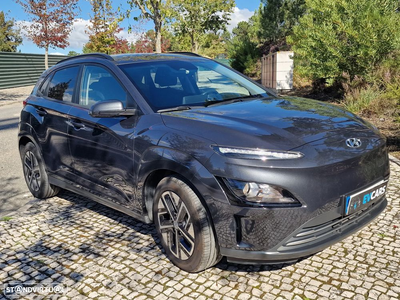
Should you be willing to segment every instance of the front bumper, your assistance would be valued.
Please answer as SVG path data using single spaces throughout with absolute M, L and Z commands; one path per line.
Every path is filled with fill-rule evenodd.
M 221 247 L 220 250 L 221 255 L 226 256 L 229 262 L 249 264 L 272 264 L 295 261 L 300 258 L 306 257 L 316 253 L 345 238 L 368 224 L 378 216 L 385 208 L 387 204 L 386 198 L 384 198 L 365 209 L 348 216 L 331 219 L 333 216 L 337 216 L 337 208 L 321 214 L 307 222 L 295 231 L 283 241 L 267 251 L 255 251 L 243 249 L 234 249 Z

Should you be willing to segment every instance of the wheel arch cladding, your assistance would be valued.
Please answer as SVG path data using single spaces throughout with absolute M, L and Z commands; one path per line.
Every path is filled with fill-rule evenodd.
M 36 145 L 34 141 L 30 138 L 26 136 L 23 136 L 19 138 L 18 147 L 21 148 L 22 146 L 26 146 L 26 144 L 28 144 L 30 142 L 34 143 Z
M 143 183 L 143 201 L 150 219 L 153 220 L 152 211 L 152 207 L 156 188 L 158 184 L 164 177 L 174 175 L 180 178 L 196 193 L 206 210 L 213 225 L 213 220 L 212 216 L 216 213 L 209 209 L 213 201 L 211 195 L 225 198 L 220 189 L 218 183 L 212 174 L 208 172 L 201 163 L 186 153 L 174 149 L 160 148 L 152 148 L 144 154 L 141 161 L 139 176 L 139 184 Z M 154 169 L 154 159 L 157 163 L 158 169 Z

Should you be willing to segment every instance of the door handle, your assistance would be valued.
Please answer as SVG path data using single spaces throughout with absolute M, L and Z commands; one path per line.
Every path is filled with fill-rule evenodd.
M 83 123 L 75 121 L 70 120 L 68 123 L 75 129 L 78 130 L 85 130 L 86 128 L 86 127 Z
M 47 113 L 44 109 L 36 109 L 37 114 L 42 117 L 43 117 L 48 114 Z

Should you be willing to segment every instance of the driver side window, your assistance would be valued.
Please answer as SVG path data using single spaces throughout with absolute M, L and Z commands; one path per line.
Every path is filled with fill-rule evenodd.
M 117 100 L 121 101 L 126 108 L 127 100 L 127 94 L 125 90 L 121 85 L 115 78 L 107 69 L 97 66 L 85 66 L 83 72 L 80 89 L 79 101 L 79 105 L 89 108 L 96 103 L 101 101 L 112 100 Z

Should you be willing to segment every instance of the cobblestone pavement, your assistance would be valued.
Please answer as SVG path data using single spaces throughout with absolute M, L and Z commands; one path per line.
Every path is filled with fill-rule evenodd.
M 382 215 L 367 227 L 339 243 L 309 258 L 290 265 L 258 266 L 243 266 L 221 262 L 216 266 L 198 274 L 189 274 L 172 265 L 160 249 L 154 228 L 89 200 L 68 192 L 47 200 L 35 200 L 26 211 L 18 213 L 11 218 L 3 218 L 0 222 L 0 284 L 0 298 L 33 299 L 49 298 L 66 299 L 173 299 L 378 299 L 400 299 L 400 203 L 400 167 L 392 162 L 392 174 L 388 192 L 388 207 Z M 44 286 L 64 289 L 57 292 L 26 293 L 9 295 L 6 288 L 16 287 L 20 284 L 25 287 Z

